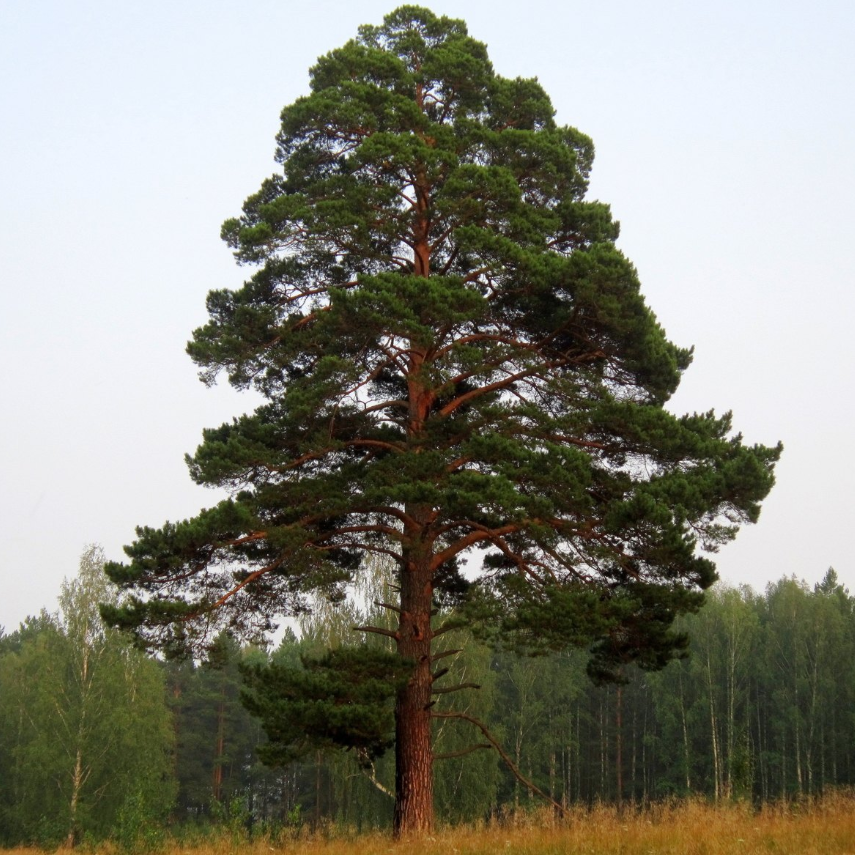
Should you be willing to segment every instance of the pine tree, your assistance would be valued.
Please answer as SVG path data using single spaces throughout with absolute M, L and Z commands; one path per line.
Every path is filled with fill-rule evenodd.
M 669 629 L 675 614 L 696 609 L 715 575 L 713 562 L 695 552 L 731 540 L 739 524 L 756 520 L 781 448 L 747 447 L 731 431 L 731 417 L 707 413 L 676 417 L 664 409 L 692 355 L 670 343 L 640 294 L 636 270 L 614 245 L 619 230 L 606 204 L 584 200 L 594 153 L 592 141 L 574 128 L 556 125 L 551 101 L 535 79 L 502 79 L 463 23 L 406 5 L 321 59 L 311 71 L 311 92 L 284 109 L 276 148 L 282 172 L 266 181 L 222 231 L 239 262 L 259 267 L 241 289 L 208 295 L 209 324 L 196 331 L 187 349 L 209 384 L 223 371 L 236 388 L 256 388 L 267 400 L 254 413 L 209 431 L 188 463 L 197 483 L 230 488 L 234 496 L 188 521 L 139 530 L 127 565 L 111 564 L 110 574 L 134 595 L 108 617 L 171 649 L 195 643 L 215 623 L 241 633 L 267 630 L 277 617 L 302 608 L 309 591 L 341 595 L 365 555 L 389 555 L 397 565 L 396 627 L 365 627 L 391 637 L 411 677 L 395 695 L 396 831 L 426 830 L 432 823 L 432 755 L 433 639 L 452 624 L 433 625 L 437 605 L 468 605 L 467 614 L 533 645 L 594 645 L 594 671 L 601 679 L 630 661 L 658 668 L 686 641 Z

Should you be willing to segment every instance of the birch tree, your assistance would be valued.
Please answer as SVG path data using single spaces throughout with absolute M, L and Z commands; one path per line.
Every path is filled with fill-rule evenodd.
M 82 554 L 78 576 L 62 583 L 57 615 L 46 615 L 23 628 L 17 651 L 2 658 L 0 715 L 6 728 L 15 735 L 10 754 L 15 809 L 19 819 L 15 833 L 25 839 L 60 840 L 71 847 L 87 832 L 100 836 L 109 835 L 122 811 L 132 802 L 152 817 L 161 817 L 171 804 L 174 787 L 171 777 L 171 730 L 160 667 L 132 648 L 116 631 L 104 628 L 99 615 L 99 603 L 113 599 L 116 593 L 103 573 L 103 551 L 94 545 Z

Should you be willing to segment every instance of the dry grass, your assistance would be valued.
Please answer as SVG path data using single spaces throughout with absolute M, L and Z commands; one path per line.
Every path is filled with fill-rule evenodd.
M 757 814 L 748 806 L 713 807 L 703 803 L 691 802 L 657 807 L 645 812 L 627 811 L 620 817 L 612 807 L 575 813 L 568 821 L 554 822 L 548 813 L 530 815 L 520 822 L 441 830 L 431 836 L 414 840 L 393 841 L 387 834 L 350 835 L 340 831 L 322 835 L 305 835 L 277 844 L 264 840 L 236 844 L 226 838 L 190 847 L 174 844 L 165 847 L 161 855 L 333 855 L 441 855 L 731 855 L 855 855 L 855 796 L 835 795 L 815 804 L 769 808 Z M 4 851 L 4 855 L 39 855 L 38 850 L 19 848 Z M 118 855 L 113 847 L 103 846 L 97 855 Z

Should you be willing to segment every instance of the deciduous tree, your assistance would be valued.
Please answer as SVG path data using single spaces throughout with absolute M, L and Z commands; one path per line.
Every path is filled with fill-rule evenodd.
M 78 576 L 63 583 L 58 616 L 43 614 L 27 623 L 7 640 L 5 655 L 0 651 L 0 757 L 4 762 L 4 786 L 0 791 L 0 839 L 11 844 L 37 840 L 45 845 L 63 840 L 71 846 L 85 834 L 101 837 L 113 831 L 122 816 L 127 826 L 132 810 L 134 823 L 161 818 L 170 808 L 175 788 L 170 777 L 172 736 L 161 670 L 112 629 L 103 627 L 97 605 L 115 595 L 103 573 L 103 550 L 92 546 L 82 554 Z

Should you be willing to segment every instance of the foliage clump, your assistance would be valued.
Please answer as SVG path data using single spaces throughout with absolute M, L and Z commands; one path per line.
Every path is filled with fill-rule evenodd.
M 272 765 L 283 765 L 303 757 L 312 749 L 338 747 L 353 750 L 360 763 L 369 764 L 394 744 L 394 700 L 397 692 L 409 679 L 413 667 L 395 654 L 384 650 L 356 647 L 341 647 L 317 657 L 302 656 L 302 669 L 274 662 L 267 666 L 255 665 L 244 669 L 248 690 L 242 696 L 247 709 L 263 720 L 268 742 L 259 748 L 261 758 Z

